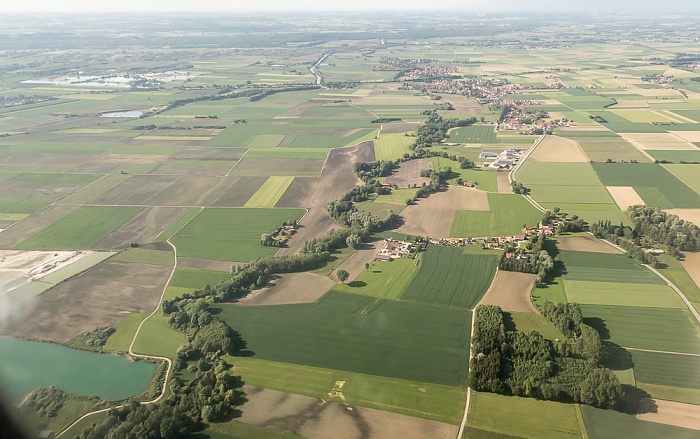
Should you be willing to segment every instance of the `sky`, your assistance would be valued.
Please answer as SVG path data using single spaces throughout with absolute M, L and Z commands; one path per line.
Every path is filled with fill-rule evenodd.
M 572 0 L 568 1 L 550 0 L 497 0 L 493 1 L 475 0 L 353 0 L 349 2 L 313 0 L 260 0 L 252 2 L 236 0 L 199 0 L 193 1 L 167 0 L 35 0 L 13 1 L 9 0 L 0 4 L 0 13 L 25 12 L 97 12 L 120 11 L 226 11 L 232 12 L 329 10 L 416 10 L 447 11 L 452 10 L 482 12 L 546 11 L 555 12 L 582 11 L 595 13 L 646 12 L 667 12 L 671 14 L 682 14 L 689 11 L 700 12 L 700 3 L 696 0 Z

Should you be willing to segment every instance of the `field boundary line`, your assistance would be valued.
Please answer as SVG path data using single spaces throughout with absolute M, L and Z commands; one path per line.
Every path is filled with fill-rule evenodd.
M 623 136 L 619 136 L 625 141 L 630 144 L 645 156 L 652 162 L 650 163 L 655 163 L 656 159 L 654 158 L 642 148 L 638 141 L 629 139 L 630 138 L 626 138 Z
M 624 349 L 632 351 L 636 351 L 652 353 L 659 353 L 664 354 L 677 355 L 695 357 L 700 357 L 700 354 L 687 353 L 677 352 L 667 351 L 653 350 L 637 348 L 624 347 Z
M 234 168 L 244 159 L 245 155 L 249 152 L 251 148 L 247 148 L 245 152 L 243 154 L 233 165 L 225 175 L 224 177 L 229 177 Z
M 137 338 L 144 323 L 151 317 L 156 314 L 161 307 L 164 295 L 171 280 L 174 275 L 178 265 L 177 258 L 177 247 L 169 241 L 174 236 L 195 218 L 204 208 L 200 206 L 200 211 L 172 233 L 165 241 L 173 248 L 174 254 L 174 265 L 161 294 L 160 299 L 152 313 L 145 317 L 139 325 L 133 337 L 130 345 L 128 349 L 128 355 L 139 358 L 160 360 L 167 362 L 167 367 L 164 378 L 161 393 L 154 399 L 150 401 L 143 401 L 138 403 L 141 405 L 148 405 L 156 403 L 163 398 L 167 390 L 167 384 L 172 367 L 172 363 L 171 359 L 166 357 L 137 354 L 133 352 L 133 346 Z M 129 404 L 123 404 L 118 406 L 99 410 L 86 413 L 56 435 L 57 438 L 61 436 L 82 420 L 90 416 L 108 411 L 114 408 L 122 408 Z
M 695 318 L 698 323 L 700 323 L 700 315 L 680 289 L 667 278 L 654 268 L 646 264 L 641 264 L 650 270 L 658 276 L 667 283 L 667 285 L 674 289 L 675 292 L 679 295 Z
M 515 181 L 515 177 L 517 172 L 520 168 L 527 160 L 530 156 L 546 137 L 548 135 L 544 134 L 537 139 L 534 143 L 532 147 L 522 156 L 518 163 L 508 175 L 509 181 L 512 185 L 513 181 Z M 542 212 L 548 211 L 536 201 L 529 195 L 523 195 L 525 199 L 537 209 Z

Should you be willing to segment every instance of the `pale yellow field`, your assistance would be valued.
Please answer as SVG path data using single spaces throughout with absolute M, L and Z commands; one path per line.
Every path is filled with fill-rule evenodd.
M 630 206 L 639 204 L 644 205 L 645 203 L 643 199 L 638 195 L 633 187 L 613 186 L 607 186 L 606 188 L 613 198 L 616 203 L 620 209 L 624 211 Z
M 625 140 L 632 144 L 636 147 L 643 150 L 697 150 L 696 146 L 672 134 L 666 133 L 621 133 L 620 136 Z

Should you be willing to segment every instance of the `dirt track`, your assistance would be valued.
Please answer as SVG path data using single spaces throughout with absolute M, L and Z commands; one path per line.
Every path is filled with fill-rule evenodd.
M 533 153 L 529 156 L 528 161 L 535 162 L 588 162 L 588 159 L 581 149 L 576 141 L 560 137 L 550 135 L 545 137 Z
M 612 246 L 590 235 L 584 236 L 561 236 L 556 238 L 557 242 L 557 247 L 561 250 L 569 250 L 591 252 L 616 254 L 620 254 L 621 252 Z
M 521 312 L 538 313 L 530 299 L 530 294 L 534 286 L 536 276 L 528 273 L 511 272 L 499 270 L 493 282 L 482 299 L 478 304 L 485 305 L 496 305 L 501 307 L 504 311 Z
M 406 207 L 401 213 L 404 223 L 398 230 L 406 234 L 445 238 L 449 237 L 455 212 L 459 210 L 467 210 L 488 211 L 489 207 L 487 193 L 476 189 L 460 187 L 450 187 L 448 190 L 434 193 L 412 205 Z
M 696 430 L 700 430 L 700 406 L 696 405 L 648 398 L 640 399 L 637 417 L 637 419 Z
M 447 424 L 383 411 L 322 400 L 310 397 L 245 385 L 243 389 L 249 401 L 241 407 L 243 413 L 239 421 L 259 426 L 292 432 L 309 439 L 369 439 L 378 438 L 427 439 L 454 438 L 458 427 Z
M 85 272 L 49 290 L 33 302 L 34 308 L 28 314 L 9 321 L 3 333 L 11 336 L 64 343 L 84 332 L 99 326 L 114 326 L 126 315 L 133 312 L 148 313 L 156 306 L 171 270 L 171 267 L 153 265 L 112 262 L 108 260 Z
M 619 186 L 607 186 L 606 188 L 618 206 L 621 211 L 626 211 L 628 207 L 639 204 L 644 205 L 646 204 L 633 187 Z
M 166 227 L 183 213 L 187 208 L 147 207 L 92 247 L 98 249 L 116 249 L 128 247 L 132 242 L 143 244 L 152 242 Z
M 257 305 L 275 305 L 288 304 L 311 303 L 316 301 L 331 288 L 335 285 L 334 281 L 328 277 L 318 275 L 311 273 L 304 272 L 300 273 L 290 273 L 275 275 L 266 287 L 252 292 L 247 296 L 239 301 L 238 304 L 250 306 Z

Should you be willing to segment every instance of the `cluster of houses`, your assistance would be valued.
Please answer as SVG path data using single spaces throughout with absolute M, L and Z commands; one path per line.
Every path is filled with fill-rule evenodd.
M 647 81 L 653 84 L 661 85 L 671 83 L 675 81 L 674 77 L 665 76 L 664 74 L 655 74 L 653 75 L 645 76 L 641 78 L 643 81 Z
M 408 256 L 413 248 L 413 244 L 406 242 L 392 239 L 392 237 L 384 240 L 382 245 L 375 257 L 375 261 L 390 261 L 394 259 Z
M 518 163 L 523 150 L 522 148 L 513 148 L 502 151 L 498 154 L 490 152 L 482 152 L 479 157 L 482 159 L 492 159 L 495 161 L 482 163 L 482 167 L 486 168 L 501 169 L 510 169 Z

